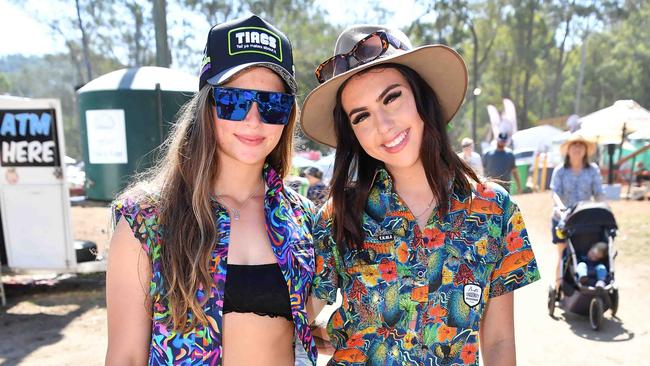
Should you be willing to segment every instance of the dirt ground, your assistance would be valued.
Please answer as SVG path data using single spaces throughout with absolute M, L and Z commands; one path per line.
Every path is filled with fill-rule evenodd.
M 647 365 L 647 351 L 650 347 L 650 321 L 645 312 L 650 300 L 650 202 L 612 201 L 612 206 L 620 227 L 616 242 L 619 253 L 616 263 L 620 297 L 618 317 L 613 319 L 607 311 L 601 331 L 592 331 L 586 318 L 556 309 L 555 319 L 548 316 L 546 308 L 547 289 L 553 277 L 555 252 L 551 245 L 549 228 L 550 200 L 548 193 L 516 196 L 524 216 L 542 274 L 542 280 L 517 291 L 515 312 L 518 364 L 526 366 L 557 365 Z M 53 277 L 45 274 L 30 277 L 20 276 L 3 276 L 8 297 L 8 305 L 0 310 L 0 365 L 102 365 L 106 347 L 106 315 L 103 273 Z M 75 238 L 91 240 L 97 243 L 102 254 L 108 243 L 110 223 L 108 209 L 101 207 L 72 207 Z M 325 364 L 326 357 L 320 357 L 319 364 Z

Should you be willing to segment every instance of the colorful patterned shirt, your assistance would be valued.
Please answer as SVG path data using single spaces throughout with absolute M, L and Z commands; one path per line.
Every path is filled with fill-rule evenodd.
M 208 291 L 197 290 L 197 298 L 201 299 L 207 295 L 208 299 L 203 308 L 209 320 L 209 327 L 199 326 L 185 334 L 178 333 L 165 324 L 171 311 L 165 297 L 164 282 L 161 273 L 161 245 L 162 229 L 158 223 L 157 210 L 154 197 L 149 203 L 136 203 L 129 199 L 116 201 L 114 206 L 115 222 L 124 217 L 150 257 L 153 276 L 149 286 L 153 304 L 153 317 L 149 359 L 148 365 L 221 365 L 222 349 L 221 334 L 230 224 L 230 219 L 226 209 L 216 202 L 212 201 L 219 237 L 212 255 L 210 269 L 215 285 Z M 314 265 L 312 231 L 314 207 L 307 199 L 284 187 L 282 181 L 275 171 L 267 165 L 263 170 L 267 188 L 264 204 L 266 215 L 266 230 L 279 265 L 286 280 L 289 292 L 296 339 L 296 363 L 300 362 L 299 355 L 307 355 L 307 362 L 314 366 L 316 362 L 316 348 L 308 324 L 305 302 L 312 281 Z
M 332 216 L 330 204 L 321 209 L 314 232 L 316 267 L 312 291 L 314 295 L 331 303 L 335 301 L 337 289 L 341 289 L 343 298 L 342 305 L 329 320 L 328 331 L 335 350 L 330 365 L 478 365 L 478 337 L 479 325 L 489 299 L 509 292 L 537 280 L 540 276 L 521 213 L 508 194 L 496 184 L 478 185 L 470 197 L 454 192 L 449 199 L 450 212 L 442 218 L 435 209 L 424 230 L 420 230 L 413 215 L 394 190 L 391 178 L 385 169 L 378 169 L 362 220 L 363 231 L 367 234 L 361 250 L 349 250 L 340 254 L 333 239 L 331 230 Z
M 310 186 L 307 193 L 307 197 L 316 207 L 318 210 L 326 202 L 329 194 L 329 189 L 323 182 L 319 182 Z

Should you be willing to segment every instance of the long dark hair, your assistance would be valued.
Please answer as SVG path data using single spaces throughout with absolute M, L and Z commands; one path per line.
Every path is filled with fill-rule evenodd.
M 336 105 L 333 111 L 337 144 L 333 175 L 331 182 L 331 193 L 333 209 L 333 234 L 340 251 L 344 252 L 349 249 L 361 249 L 365 236 L 362 230 L 361 221 L 376 169 L 384 164 L 367 154 L 361 146 L 352 130 L 350 121 L 342 106 L 341 95 L 346 83 L 339 88 L 336 97 Z M 423 78 L 409 67 L 397 64 L 382 64 L 363 71 L 392 68 L 400 72 L 407 81 L 413 93 L 419 116 L 424 121 L 423 142 L 420 149 L 420 158 L 423 164 L 428 183 L 438 203 L 440 214 L 445 215 L 449 210 L 447 197 L 454 191 L 470 194 L 471 186 L 468 176 L 478 184 L 479 179 L 475 172 L 453 151 L 446 131 L 447 125 L 443 120 L 439 103 L 435 93 Z M 453 178 L 452 189 L 448 189 L 448 181 Z

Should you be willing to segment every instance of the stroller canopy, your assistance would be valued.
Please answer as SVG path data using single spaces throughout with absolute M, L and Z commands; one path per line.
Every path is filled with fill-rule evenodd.
M 569 213 L 565 219 L 565 229 L 572 232 L 581 231 L 581 229 L 586 229 L 596 227 L 603 227 L 609 229 L 617 229 L 616 221 L 612 212 L 609 206 L 606 202 L 579 202 Z

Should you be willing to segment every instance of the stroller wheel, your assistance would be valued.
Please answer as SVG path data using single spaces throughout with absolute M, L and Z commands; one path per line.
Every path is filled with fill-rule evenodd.
M 594 297 L 590 303 L 589 312 L 589 316 L 590 324 L 593 330 L 597 330 L 601 327 L 603 316 L 603 311 L 604 307 L 603 300 L 599 297 Z
M 619 298 L 618 289 L 614 289 L 611 295 L 611 315 L 614 316 L 616 315 L 618 308 L 619 302 Z
M 551 317 L 554 317 L 554 313 L 556 297 L 556 292 L 553 286 L 549 286 L 548 295 L 548 302 L 547 304 L 548 308 L 548 312 Z

